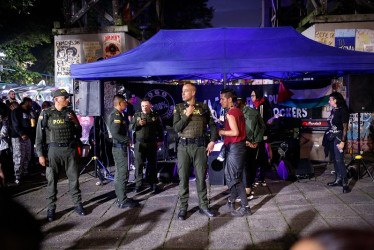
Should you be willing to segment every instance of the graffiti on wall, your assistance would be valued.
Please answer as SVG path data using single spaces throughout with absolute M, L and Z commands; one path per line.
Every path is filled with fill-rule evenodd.
M 358 139 L 360 139 L 360 149 L 363 151 L 372 151 L 373 147 L 373 143 L 370 137 L 370 127 L 372 126 L 373 118 L 372 113 L 361 113 L 360 116 L 360 136 L 358 133 L 358 113 L 351 113 L 350 116 L 348 132 L 347 139 L 348 139 L 348 143 L 347 147 L 350 148 L 352 147 L 354 153 L 356 153 L 358 149 Z
M 81 57 L 80 44 L 81 44 L 80 40 L 61 40 L 55 42 L 55 67 L 56 77 L 69 77 L 70 75 L 70 65 L 73 64 L 77 64 L 81 63 Z

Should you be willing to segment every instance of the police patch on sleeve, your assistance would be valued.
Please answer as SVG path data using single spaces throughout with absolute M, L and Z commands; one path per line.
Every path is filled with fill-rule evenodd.
M 115 120 L 112 122 L 117 123 L 121 123 L 121 120 Z

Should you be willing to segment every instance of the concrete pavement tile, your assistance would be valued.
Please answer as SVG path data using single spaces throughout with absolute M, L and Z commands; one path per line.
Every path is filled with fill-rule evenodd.
M 340 199 L 341 199 L 346 203 L 354 204 L 355 203 L 368 203 L 366 204 L 373 203 L 374 201 L 374 199 L 367 194 L 361 192 L 357 192 L 353 191 L 352 192 L 345 194 L 342 193 L 338 195 Z
M 208 224 L 209 220 L 206 216 L 206 218 L 201 217 L 197 218 L 196 217 L 190 218 L 185 219 L 187 220 L 182 221 L 177 219 L 175 216 L 173 220 L 171 220 L 171 224 L 169 230 L 170 231 L 186 231 L 184 232 L 191 231 L 208 231 Z
M 252 246 L 252 242 L 251 237 L 248 231 L 242 232 L 233 232 L 229 230 L 223 231 L 225 230 L 222 230 L 218 231 L 213 231 L 209 236 L 209 249 L 244 249 L 248 247 L 248 246 Z
M 360 229 L 366 228 L 370 228 L 372 226 L 360 217 L 350 217 L 336 218 L 332 218 L 326 217 L 325 219 L 330 226 L 331 227 L 335 228 L 335 227 L 339 228 L 346 227 Z
M 321 196 L 316 195 L 311 197 L 312 196 L 307 196 L 307 198 L 311 203 L 316 204 L 332 204 L 336 205 L 344 203 L 339 198 L 332 194 L 327 194 L 325 195 L 319 195 Z
M 315 217 L 313 218 L 294 218 L 290 220 L 287 217 L 286 219 L 290 227 L 292 232 L 298 232 L 296 233 L 303 232 L 308 232 L 317 230 L 329 227 L 327 223 L 320 217 Z
M 339 205 L 340 204 L 334 205 L 336 204 L 330 205 L 332 204 L 314 204 L 315 209 L 324 217 L 356 217 L 357 215 L 357 213 L 349 207 L 347 205 L 343 204 Z
M 166 235 L 166 231 L 145 231 L 143 232 L 129 232 L 121 243 L 118 249 L 151 249 L 161 249 L 165 240 Z
M 267 249 L 265 250 L 272 249 L 288 249 L 292 246 L 295 241 L 296 243 L 296 238 L 294 234 L 289 233 L 277 232 L 252 232 L 251 234 L 253 239 L 254 245 L 254 247 L 249 249 Z
M 153 220 L 149 220 L 137 219 L 138 220 L 134 221 L 132 227 L 131 227 L 129 232 L 134 233 L 132 232 L 145 231 L 153 231 L 160 232 L 162 231 L 166 233 L 168 230 L 169 226 L 171 222 L 170 220 L 158 219 Z
M 366 217 L 373 217 L 374 215 L 374 209 L 373 203 L 369 204 L 350 204 L 350 208 L 351 206 L 357 213 Z
M 166 249 L 186 248 L 189 249 L 204 249 L 208 247 L 208 232 L 200 231 L 173 231 L 168 233 L 164 247 Z
M 78 214 L 74 213 L 73 213 L 62 222 L 65 223 L 73 225 L 74 226 L 70 229 L 73 230 L 88 230 L 93 227 L 94 227 L 96 223 L 100 220 L 100 217 L 96 216 L 87 216 L 89 215 L 83 216 L 79 216 Z
M 147 209 L 141 210 L 138 216 L 138 219 L 145 220 L 149 220 L 168 219 L 170 220 L 173 216 L 174 210 L 172 209 L 166 209 L 163 208 L 155 210 Z
M 288 205 L 282 204 L 280 204 L 279 207 L 281 211 L 281 212 L 286 218 L 303 217 L 313 217 L 317 216 L 318 213 L 317 212 L 313 207 L 313 206 L 309 204 L 308 205 L 286 204 Z
M 210 227 L 210 232 L 226 231 L 235 232 L 247 232 L 249 231 L 249 227 L 246 218 L 250 218 L 250 216 L 246 217 L 235 217 L 231 216 L 231 218 L 225 218 L 219 217 L 213 218 L 210 220 L 210 224 L 209 229 Z
M 274 197 L 276 202 L 279 204 L 295 204 L 306 205 L 310 203 L 305 199 L 305 197 L 299 193 L 293 193 L 295 194 L 283 195 L 279 195 L 279 194 Z
M 102 217 L 97 221 L 95 225 L 95 229 L 102 230 L 117 230 L 122 231 L 126 230 L 133 225 L 137 217 L 133 215 L 133 211 L 129 209 L 130 210 L 123 210 L 119 213 L 115 215 L 107 215 Z M 120 211 L 121 209 L 116 208 Z
M 75 245 L 83 235 L 84 235 L 85 231 L 57 231 L 59 232 L 50 233 L 46 234 L 42 243 L 42 249 L 60 248 L 65 249 L 69 248 Z
M 286 221 L 282 217 L 276 218 L 272 217 L 270 218 L 266 217 L 258 218 L 249 216 L 248 219 L 249 227 L 251 231 L 271 231 L 286 232 L 290 230 L 288 225 Z
M 126 233 L 126 231 L 108 231 L 92 230 L 85 235 L 75 243 L 74 249 L 116 249 L 120 243 Z

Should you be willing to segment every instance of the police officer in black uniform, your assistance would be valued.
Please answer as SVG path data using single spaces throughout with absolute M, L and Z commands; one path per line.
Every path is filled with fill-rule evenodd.
M 81 202 L 81 192 L 79 188 L 78 156 L 77 143 L 81 136 L 82 132 L 82 128 L 73 110 L 68 107 L 70 94 L 64 89 L 59 89 L 54 92 L 53 96 L 55 104 L 51 107 L 42 111 L 39 117 L 37 127 L 36 140 L 35 145 L 40 164 L 46 168 L 46 176 L 48 182 L 47 187 L 47 201 L 48 205 L 47 216 L 47 221 L 53 221 L 55 217 L 57 186 L 58 178 L 60 171 L 65 170 L 69 183 L 69 192 L 72 197 L 73 202 L 75 206 L 75 212 L 83 217 L 86 213 Z M 48 144 L 48 156 L 43 148 L 43 144 Z M 46 157 L 48 157 L 49 165 L 46 167 Z
M 127 106 L 127 102 L 126 98 L 122 95 L 115 95 L 113 99 L 113 104 L 114 108 L 109 116 L 108 121 L 108 125 L 113 141 L 113 146 L 112 151 L 115 164 L 115 177 L 114 181 L 115 191 L 117 197 L 118 207 L 120 208 L 135 207 L 139 203 L 126 196 L 126 186 L 129 178 L 128 161 L 128 147 L 132 140 L 128 137 L 126 119 L 123 113 Z
M 135 113 L 131 122 L 130 122 L 132 131 L 134 132 L 134 136 L 133 140 L 135 144 L 134 146 L 135 162 L 135 179 L 136 183 L 135 188 L 135 192 L 139 193 L 142 189 L 143 175 L 143 170 L 146 159 L 148 162 L 147 169 L 147 173 L 153 192 L 159 192 L 157 185 L 158 182 L 157 177 L 157 149 L 163 142 L 164 138 L 162 122 L 157 113 L 151 110 L 152 105 L 149 98 L 144 98 L 141 102 L 141 109 Z
M 178 219 L 185 220 L 187 215 L 187 211 L 189 194 L 189 182 L 190 166 L 192 162 L 195 169 L 196 183 L 199 200 L 199 212 L 209 217 L 213 217 L 214 213 L 208 208 L 207 189 L 205 180 L 207 171 L 207 155 L 213 151 L 214 144 L 217 139 L 217 129 L 207 104 L 195 101 L 196 88 L 194 84 L 188 83 L 183 86 L 182 93 L 182 98 L 184 102 L 177 105 L 174 110 L 173 123 L 173 128 L 178 134 L 179 140 L 177 157 L 178 159 L 178 172 L 180 181 L 179 186 L 179 192 L 180 210 L 178 215 Z M 210 138 L 209 143 L 207 136 L 207 124 L 210 129 Z

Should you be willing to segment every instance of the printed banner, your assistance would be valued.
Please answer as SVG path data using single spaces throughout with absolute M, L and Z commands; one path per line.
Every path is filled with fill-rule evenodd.
M 335 47 L 337 47 L 343 49 L 351 50 L 355 50 L 355 29 L 336 29 L 335 32 Z
M 100 41 L 84 41 L 83 44 L 83 48 L 85 56 L 85 63 L 97 61 L 100 58 L 102 58 L 102 55 L 101 46 L 99 42 Z
M 317 31 L 315 34 L 315 41 L 319 42 L 326 45 L 333 46 L 334 48 L 335 44 L 335 32 L 331 31 Z
M 55 41 L 55 76 L 58 77 L 69 77 L 70 75 L 70 65 L 73 64 L 80 64 L 81 62 L 81 56 L 80 47 L 81 43 L 80 40 L 62 40 L 58 41 Z
M 373 30 L 363 29 L 357 29 L 356 32 L 355 49 L 358 51 L 368 51 L 366 50 L 365 49 L 365 45 L 370 45 L 374 44 L 374 32 Z
M 111 35 L 105 35 L 104 38 L 103 45 L 103 49 L 104 59 L 112 57 L 116 55 L 121 54 L 121 36 L 118 34 L 113 34 Z

